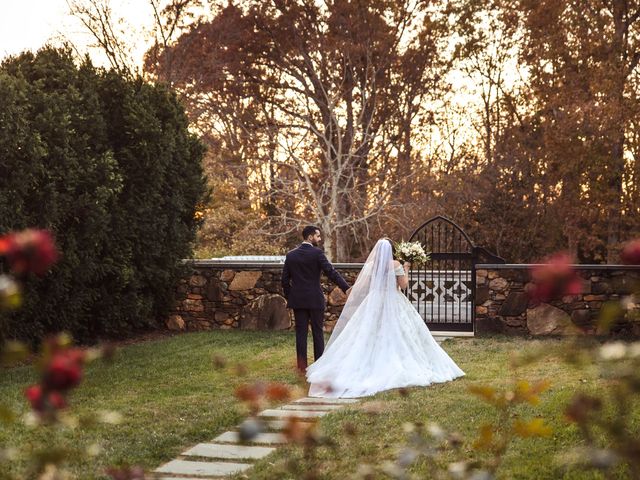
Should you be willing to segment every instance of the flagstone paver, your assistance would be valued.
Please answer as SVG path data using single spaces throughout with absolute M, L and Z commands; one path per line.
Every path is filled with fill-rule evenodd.
M 288 423 L 287 420 L 264 420 L 264 423 L 268 429 L 273 430 L 279 431 L 284 430 Z M 312 418 L 299 418 L 299 420 L 304 421 L 312 422 L 316 419 Z
M 320 417 L 325 415 L 330 412 L 324 411 L 300 411 L 280 409 L 268 409 L 263 411 L 258 414 L 261 417 L 267 417 L 286 418 L 290 417 L 309 418 L 313 418 Z
M 182 455 L 187 456 L 207 457 L 219 459 L 241 460 L 250 459 L 260 459 L 276 450 L 274 447 L 235 445 L 207 443 L 201 443 L 184 452 Z
M 184 476 L 178 477 L 170 477 L 163 476 L 159 477 L 154 477 L 153 476 L 154 480 L 203 480 L 204 477 L 182 477 Z
M 156 472 L 163 473 L 193 475 L 213 477 L 217 477 L 241 472 L 253 466 L 249 463 L 221 462 L 189 461 L 188 460 L 173 460 L 157 469 Z
M 306 397 L 294 401 L 293 404 L 337 404 L 335 405 L 344 404 L 348 404 L 357 403 L 358 401 L 357 399 L 341 398 L 322 398 L 310 397 Z
M 343 407 L 342 405 L 315 404 L 293 404 L 282 407 L 282 409 L 286 410 L 305 411 L 330 411 L 337 410 Z
M 153 477 L 150 477 L 154 480 L 202 480 L 208 478 L 206 477 L 190 477 L 182 476 L 178 477 L 170 476 L 172 477 L 162 476 L 157 476 Z
M 274 433 L 267 432 L 258 434 L 247 443 L 264 444 L 281 444 L 286 443 L 286 437 L 281 433 Z M 237 432 L 229 431 L 220 435 L 213 440 L 216 442 L 241 443 L 239 433 Z
M 266 429 L 275 431 L 263 432 L 252 438 L 249 445 L 241 443 L 238 431 L 228 431 L 217 436 L 212 442 L 199 444 L 185 451 L 180 457 L 165 464 L 154 471 L 157 480 L 201 480 L 219 478 L 247 470 L 253 465 L 253 461 L 263 458 L 276 450 L 279 445 L 286 443 L 286 437 L 278 431 L 286 428 L 288 418 L 295 417 L 301 421 L 310 422 L 327 414 L 338 410 L 351 404 L 357 403 L 358 399 L 330 399 L 305 397 L 278 408 L 266 409 L 258 414 Z M 189 457 L 197 458 L 197 462 Z

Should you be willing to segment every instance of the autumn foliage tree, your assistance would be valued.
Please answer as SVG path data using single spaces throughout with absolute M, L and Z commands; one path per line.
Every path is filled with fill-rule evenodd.
M 553 251 L 566 248 L 582 263 L 617 263 L 623 241 L 636 236 L 640 230 L 639 222 L 637 137 L 639 37 L 640 3 L 618 1 L 594 2 L 505 0 L 476 2 L 475 17 L 460 29 L 468 40 L 456 68 L 464 71 L 477 90 L 475 108 L 467 108 L 466 118 L 477 133 L 468 143 L 449 149 L 457 160 L 451 175 L 433 184 L 444 200 L 441 208 L 461 223 L 476 242 L 485 245 L 510 261 L 534 262 Z M 476 138 L 480 147 L 467 148 Z
M 637 213 L 640 206 L 637 195 L 638 174 L 637 145 L 638 82 L 640 3 L 617 0 L 603 2 L 539 1 L 518 0 L 502 2 L 504 11 L 511 14 L 523 35 L 518 54 L 528 70 L 528 85 L 532 100 L 519 142 L 521 151 L 535 167 L 532 172 L 552 203 L 567 246 L 586 261 L 616 263 L 622 242 L 638 229 Z
M 394 202 L 393 195 L 408 185 L 414 156 L 413 135 L 431 121 L 428 100 L 441 94 L 443 76 L 451 65 L 451 56 L 444 55 L 449 26 L 446 13 L 434 8 L 431 2 L 393 1 L 357 2 L 286 1 L 250 2 L 225 7 L 211 20 L 196 24 L 165 51 L 166 58 L 183 58 L 180 74 L 173 73 L 174 86 L 186 93 L 191 114 L 203 131 L 215 132 L 225 164 L 249 186 L 238 188 L 238 197 L 250 193 L 252 202 L 284 231 L 298 227 L 302 222 L 315 221 L 325 232 L 325 246 L 335 260 L 349 259 L 358 248 L 357 237 Z M 165 76 L 165 55 L 154 55 L 159 61 L 147 63 L 148 69 L 161 79 Z
M 640 231 L 638 111 L 638 2 L 545 0 L 414 1 L 410 0 L 321 2 L 294 0 L 212 2 L 210 11 L 199 10 L 198 0 L 152 0 L 155 35 L 145 60 L 145 74 L 176 88 L 198 133 L 210 148 L 205 168 L 216 174 L 211 186 L 218 192 L 204 214 L 208 228 L 199 236 L 200 252 L 247 253 L 252 249 L 243 239 L 254 234 L 255 254 L 282 251 L 293 242 L 302 223 L 315 222 L 324 230 L 328 253 L 336 260 L 361 259 L 379 235 L 405 238 L 430 215 L 445 214 L 463 227 L 478 244 L 484 245 L 510 261 L 534 262 L 555 250 L 568 249 L 582 262 L 616 262 L 621 243 Z M 98 5 L 94 0 L 77 0 L 75 4 Z M 115 39 L 108 45 L 123 45 Z

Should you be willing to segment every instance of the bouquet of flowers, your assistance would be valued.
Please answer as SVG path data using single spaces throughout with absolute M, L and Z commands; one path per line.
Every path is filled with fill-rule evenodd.
M 410 262 L 414 266 L 419 266 L 427 262 L 430 258 L 430 253 L 425 252 L 420 242 L 403 242 L 396 243 L 395 248 L 398 259 L 404 262 Z

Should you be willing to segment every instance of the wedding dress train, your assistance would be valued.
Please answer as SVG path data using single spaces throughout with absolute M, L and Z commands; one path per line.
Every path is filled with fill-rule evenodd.
M 307 369 L 307 379 L 310 384 L 309 397 L 355 398 L 372 395 L 378 392 L 401 387 L 422 386 L 449 381 L 465 374 L 435 340 L 419 314 L 407 298 L 397 287 L 396 276 L 405 273 L 394 269 L 391 245 L 387 239 L 381 239 L 375 246 L 366 262 L 329 340 L 324 354 Z

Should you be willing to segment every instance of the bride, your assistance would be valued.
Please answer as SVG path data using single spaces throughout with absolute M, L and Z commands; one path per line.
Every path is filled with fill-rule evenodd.
M 449 381 L 465 374 L 436 342 L 419 314 L 400 289 L 407 286 L 408 264 L 402 265 L 393 258 L 392 246 L 389 240 L 383 238 L 376 243 L 355 283 L 329 340 L 324 354 L 307 369 L 306 377 L 310 385 L 309 397 L 353 398 L 372 395 L 378 392 L 401 387 L 420 386 Z

